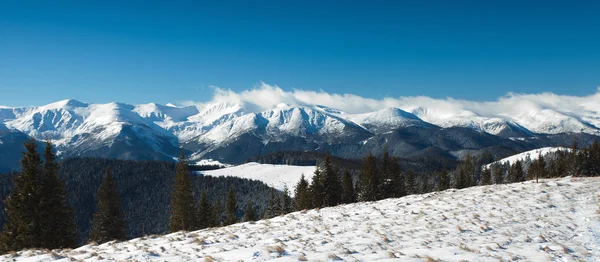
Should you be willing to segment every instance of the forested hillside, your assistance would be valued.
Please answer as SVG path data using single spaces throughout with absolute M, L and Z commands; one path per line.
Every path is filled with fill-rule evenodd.
M 107 167 L 109 167 L 116 183 L 123 202 L 123 207 L 127 224 L 127 237 L 131 238 L 149 234 L 167 233 L 169 216 L 169 203 L 171 195 L 171 187 L 175 174 L 175 163 L 155 161 L 133 161 L 92 158 L 74 158 L 61 161 L 60 177 L 65 181 L 65 185 L 69 195 L 69 201 L 75 209 L 75 220 L 77 225 L 78 241 L 83 244 L 89 235 L 92 217 L 96 207 L 96 193 L 104 175 Z M 234 185 L 238 202 L 245 204 L 249 199 L 259 208 L 261 213 L 265 210 L 270 188 L 261 182 L 231 177 L 221 178 L 206 176 L 192 176 L 195 197 L 198 201 L 202 191 L 206 191 L 209 201 L 214 203 L 218 198 L 223 204 L 230 185 Z M 5 199 L 12 187 L 12 174 L 0 174 L 0 198 Z M 238 207 L 237 217 L 241 217 L 246 206 L 241 204 Z M 4 212 L 0 218 L 0 225 L 4 224 L 5 216 Z M 3 203 L 0 203 L 0 207 L 4 210 Z

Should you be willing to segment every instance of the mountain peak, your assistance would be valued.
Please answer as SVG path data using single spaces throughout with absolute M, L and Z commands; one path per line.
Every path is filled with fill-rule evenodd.
M 89 105 L 88 104 L 72 99 L 67 99 L 49 104 L 43 107 L 46 109 L 53 109 L 64 108 L 62 109 L 71 108 L 85 107 Z

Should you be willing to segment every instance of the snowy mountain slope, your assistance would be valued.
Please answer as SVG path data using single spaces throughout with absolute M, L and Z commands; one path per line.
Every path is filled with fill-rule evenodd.
M 118 243 L 111 242 L 100 245 L 91 244 L 72 250 L 30 250 L 2 256 L 0 260 L 29 261 L 68 261 L 75 260 L 96 261 L 106 259 L 118 260 L 165 261 L 266 261 L 270 260 L 287 261 L 347 260 L 352 261 L 396 260 L 403 261 L 426 261 L 430 259 L 445 261 L 506 261 L 510 260 L 533 261 L 596 261 L 600 256 L 600 197 L 600 178 L 567 178 L 501 185 L 486 186 L 409 196 L 403 198 L 347 205 L 293 213 L 283 216 L 251 223 L 242 223 L 220 228 L 214 228 L 193 232 L 180 232 L 162 236 L 151 236 Z
M 413 114 L 406 112 L 398 108 L 386 108 L 372 113 L 356 114 L 347 114 L 342 116 L 364 127 L 371 132 L 377 134 L 385 133 L 399 128 L 413 126 L 429 127 L 434 126 L 425 122 Z
M 307 181 L 311 181 L 314 175 L 315 167 L 313 166 L 303 166 L 281 165 L 261 164 L 252 162 L 236 166 L 208 171 L 198 171 L 199 174 L 218 177 L 223 176 L 232 176 L 260 181 L 279 190 L 283 190 L 286 186 L 289 190 L 291 195 L 293 196 L 296 185 L 300 179 L 303 173 Z
M 91 104 L 70 99 L 38 107 L 0 108 L 0 130 L 16 130 L 40 140 L 51 139 L 57 146 L 63 156 L 90 156 L 117 157 L 131 159 L 158 159 L 169 160 L 178 155 L 179 147 L 183 147 L 196 160 L 210 158 L 226 163 L 242 163 L 250 158 L 278 151 L 336 151 L 340 157 L 363 157 L 367 151 L 380 149 L 382 143 L 389 141 L 387 134 L 401 129 L 420 128 L 417 132 L 432 134 L 431 129 L 462 127 L 482 132 L 481 140 L 489 140 L 486 134 L 532 142 L 535 146 L 506 147 L 506 151 L 513 152 L 555 144 L 549 139 L 539 139 L 533 142 L 530 138 L 545 138 L 554 133 L 565 132 L 599 134 L 596 124 L 600 124 L 600 117 L 594 115 L 600 108 L 591 102 L 584 106 L 585 111 L 563 110 L 535 105 L 519 104 L 514 107 L 524 110 L 501 112 L 481 113 L 473 109 L 439 105 L 390 107 L 361 113 L 348 113 L 331 107 L 306 103 L 275 103 L 271 106 L 263 106 L 236 100 L 216 100 L 206 103 L 182 107 L 154 104 L 130 105 L 121 103 Z M 394 137 L 399 143 L 396 157 L 416 157 L 450 147 L 436 145 L 427 140 L 439 140 L 439 137 L 424 138 L 420 136 L 421 141 L 411 141 L 411 137 Z M 476 149 L 460 142 L 466 148 L 458 148 L 453 150 Z M 410 156 L 400 152 L 412 152 Z M 469 143 L 475 145 L 486 143 Z
M 541 153 L 542 157 L 550 153 L 561 151 L 566 152 L 570 152 L 571 150 L 570 148 L 560 147 L 545 147 L 543 148 L 535 149 L 510 156 L 486 165 L 488 168 L 492 165 L 497 163 L 500 164 L 507 164 L 511 165 L 518 161 L 522 162 L 527 159 L 533 160 L 537 160 Z

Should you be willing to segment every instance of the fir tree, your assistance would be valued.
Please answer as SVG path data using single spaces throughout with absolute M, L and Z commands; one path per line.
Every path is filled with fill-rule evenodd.
M 231 185 L 228 192 L 226 202 L 226 216 L 225 225 L 230 225 L 238 222 L 238 220 L 235 214 L 237 210 L 237 201 L 235 191 L 233 185 Z
M 97 191 L 97 206 L 93 218 L 91 231 L 89 239 L 98 243 L 102 243 L 114 240 L 125 240 L 126 236 L 125 232 L 126 228 L 126 224 L 122 207 L 121 198 L 116 185 L 111 176 L 110 169 L 107 167 L 105 176 Z
M 324 206 L 324 201 L 323 176 L 319 168 L 317 167 L 314 174 L 312 181 L 310 185 L 309 190 L 312 200 L 311 208 L 320 208 Z
M 267 209 L 265 214 L 265 218 L 272 218 L 278 216 L 282 213 L 282 210 L 279 199 L 276 192 L 274 188 L 271 188 L 267 205 Z
M 221 198 L 217 197 L 217 199 L 214 204 L 213 208 L 214 208 L 215 219 L 214 223 L 215 222 L 214 226 L 220 226 L 222 225 L 223 217 L 223 213 L 225 212 L 225 208 L 223 204 L 223 202 Z
M 280 195 L 280 201 L 281 211 L 281 215 L 289 213 L 293 210 L 292 209 L 291 199 L 289 195 L 289 190 L 287 186 L 284 186 L 284 190 L 283 191 Z
M 494 182 L 496 184 L 500 184 L 504 183 L 504 173 L 502 165 L 498 164 L 494 164 L 493 166 Z
M 406 194 L 409 195 L 416 194 L 417 192 L 416 187 L 415 176 L 412 171 L 410 171 L 406 173 L 405 178 L 405 186 Z
M 43 166 L 40 208 L 43 218 L 41 222 L 42 232 L 42 247 L 52 249 L 75 247 L 77 239 L 76 228 L 74 220 L 74 211 L 68 203 L 68 195 L 63 182 L 58 175 L 59 165 L 56 161 L 56 156 L 51 143 L 47 140 L 44 155 L 45 162 Z
M 248 200 L 247 205 L 244 216 L 244 221 L 246 222 L 255 221 L 258 219 L 258 215 L 254 209 L 252 201 Z
M 363 160 L 363 164 L 359 176 L 358 184 L 357 185 L 358 197 L 360 201 L 373 201 L 378 200 L 380 195 L 379 186 L 381 181 L 377 167 L 377 161 L 375 157 L 371 154 Z
M 21 160 L 21 172 L 13 178 L 14 188 L 4 201 L 7 218 L 3 226 L 3 229 L 0 246 L 1 251 L 19 250 L 27 248 L 42 248 L 42 211 L 40 205 L 42 183 L 41 168 L 42 163 L 40 155 L 36 150 L 37 146 L 36 140 L 32 139 L 25 142 L 25 151 Z
M 217 218 L 215 211 L 209 201 L 207 196 L 206 191 L 202 191 L 201 198 L 197 208 L 196 217 L 197 221 L 196 222 L 197 229 L 203 229 L 216 226 L 218 225 Z
M 470 187 L 475 185 L 474 182 L 474 177 L 475 173 L 474 166 L 472 158 L 470 154 L 467 154 L 467 155 L 464 161 L 458 166 L 457 187 L 459 189 Z
M 305 178 L 303 173 L 300 180 L 297 185 L 295 189 L 294 202 L 294 208 L 297 212 L 298 211 L 304 210 L 309 208 L 309 204 L 308 183 Z
M 446 169 L 445 169 L 439 174 L 437 188 L 438 191 L 442 191 L 450 188 L 450 178 Z
M 387 150 L 385 150 L 381 160 L 382 165 L 381 170 L 383 174 L 383 180 L 381 184 L 380 191 L 380 198 L 401 197 L 405 195 L 404 182 L 401 171 L 399 163 L 397 158 L 390 156 Z
M 324 206 L 333 206 L 337 205 L 341 203 L 342 189 L 342 185 L 337 172 L 335 172 L 330 160 L 330 155 L 326 154 L 323 161 L 324 165 L 323 182 L 323 196 Z
M 169 231 L 172 232 L 183 230 L 195 230 L 195 215 L 194 200 L 190 174 L 186 162 L 183 150 L 176 166 L 176 173 L 172 190 L 170 210 Z
M 481 174 L 480 185 L 489 185 L 493 182 L 491 182 L 492 176 L 490 168 L 484 167 Z
M 342 177 L 343 194 L 342 195 L 342 203 L 348 204 L 356 202 L 356 196 L 353 183 L 352 178 L 349 171 L 346 168 L 345 170 Z
M 507 180 L 511 183 L 521 182 L 525 181 L 525 177 L 521 161 L 516 161 L 515 163 L 511 165 L 509 169 L 508 174 Z

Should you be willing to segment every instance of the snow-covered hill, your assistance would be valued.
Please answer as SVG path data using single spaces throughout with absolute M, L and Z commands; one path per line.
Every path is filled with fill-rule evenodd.
M 276 165 L 266 164 L 261 164 L 252 162 L 241 165 L 216 170 L 206 171 L 199 171 L 200 174 L 218 177 L 222 176 L 226 177 L 231 176 L 261 181 L 268 185 L 282 191 L 286 185 L 293 197 L 295 187 L 303 174 L 308 181 L 311 181 L 314 175 L 315 167 L 311 166 Z
M 111 242 L 100 245 L 91 244 L 73 250 L 37 251 L 23 251 L 3 256 L 0 260 L 29 261 L 80 261 L 118 260 L 187 261 L 265 261 L 269 260 L 286 261 L 334 261 L 339 260 L 360 261 L 389 260 L 410 261 L 529 261 L 598 261 L 600 254 L 600 178 L 568 178 L 544 180 L 540 183 L 527 182 L 514 184 L 486 186 L 409 196 L 403 198 L 356 204 L 298 212 L 271 219 L 191 232 L 180 232 L 162 236 L 149 236 L 119 243 Z
M 515 162 L 519 161 L 523 162 L 524 160 L 529 159 L 533 161 L 538 159 L 540 154 L 543 157 L 548 154 L 553 153 L 558 151 L 569 152 L 572 150 L 564 147 L 545 147 L 543 148 L 535 149 L 510 156 L 494 162 L 487 165 L 488 169 L 492 165 L 497 163 L 500 164 L 504 164 L 508 163 L 510 165 L 514 164 Z

